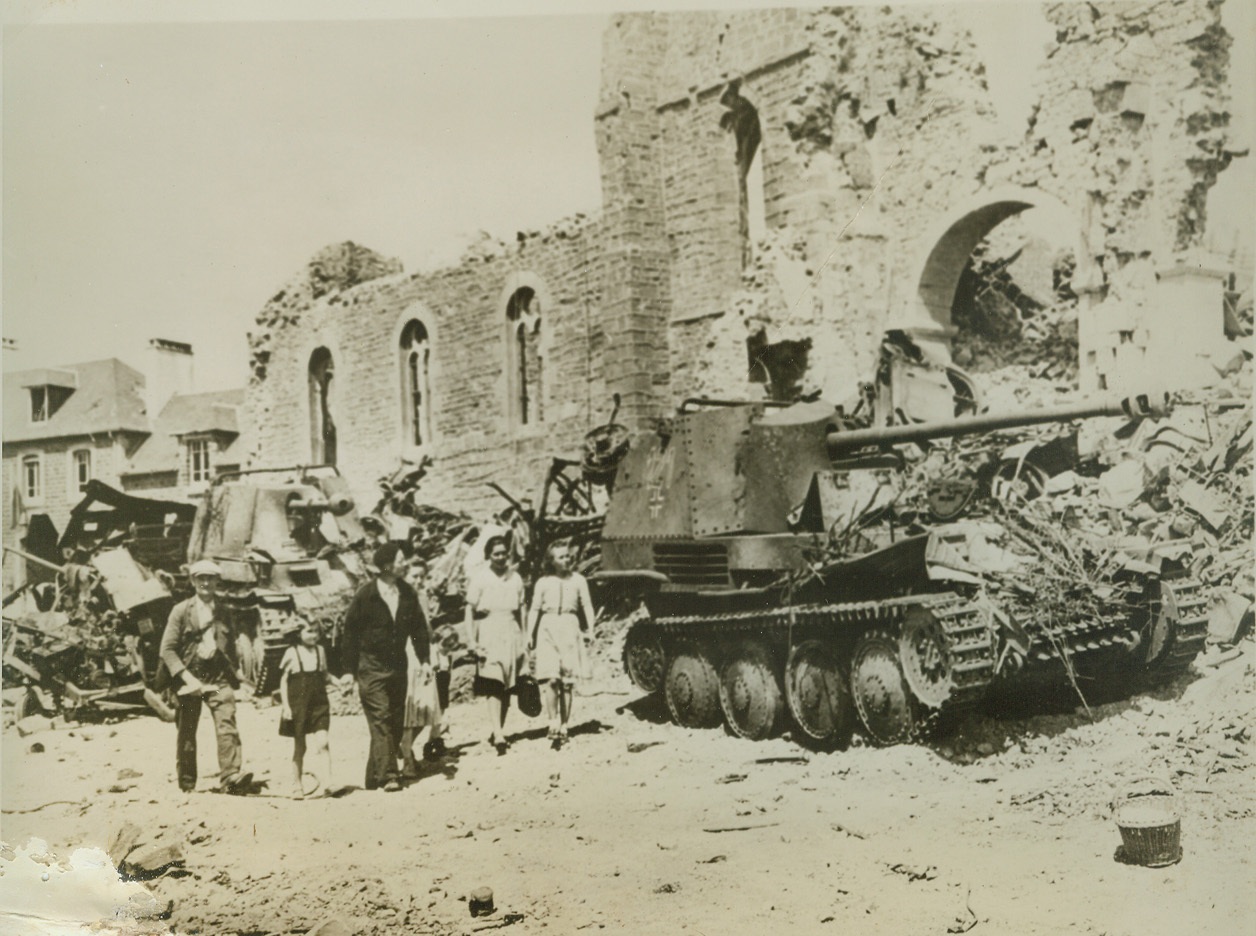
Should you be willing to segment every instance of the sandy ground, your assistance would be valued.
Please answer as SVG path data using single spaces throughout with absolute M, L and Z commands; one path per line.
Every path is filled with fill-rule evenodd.
M 1256 651 L 1248 639 L 1240 657 L 1218 664 L 1214 649 L 1172 687 L 1094 708 L 1094 723 L 1083 712 L 972 718 L 957 735 L 926 746 L 811 753 L 782 738 L 754 745 L 717 731 L 690 731 L 665 723 L 654 700 L 642 700 L 607 655 L 578 705 L 570 748 L 550 751 L 542 723 L 511 713 L 512 749 L 500 758 L 484 743 L 480 709 L 456 704 L 448 714 L 456 753 L 399 794 L 352 790 L 337 799 L 297 801 L 282 797 L 290 748 L 276 733 L 278 709 L 248 702 L 239 709 L 247 766 L 271 781 L 272 796 L 230 797 L 208 792 L 215 748 L 207 715 L 201 733 L 202 793 L 181 794 L 174 780 L 174 728 L 148 716 L 20 736 L 10 727 L 3 741 L 3 839 L 12 846 L 40 837 L 58 857 L 84 845 L 102 845 L 127 820 L 183 843 L 186 866 L 144 884 L 171 917 L 111 930 L 216 934 L 301 933 L 332 916 L 356 933 L 459 933 L 494 924 L 515 932 L 750 933 L 771 930 L 807 933 L 1165 934 L 1250 932 L 1256 912 L 1254 796 L 1250 760 Z M 1121 839 L 1108 804 L 1127 781 L 1148 771 L 1172 779 L 1181 811 L 1182 862 L 1152 870 L 1115 861 Z M 360 785 L 368 738 L 360 715 L 333 718 L 332 747 L 338 783 Z M 493 888 L 497 912 L 472 920 L 465 896 L 480 885 Z M 12 910 L 16 883 L 10 850 L 0 896 Z

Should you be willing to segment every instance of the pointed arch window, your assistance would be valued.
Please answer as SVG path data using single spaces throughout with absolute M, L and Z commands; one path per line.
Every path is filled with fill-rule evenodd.
M 543 357 L 541 351 L 541 313 L 540 302 L 533 288 L 524 286 L 515 291 L 508 301 L 506 310 L 507 324 L 507 374 L 508 414 L 513 425 L 522 426 L 542 421 Z
M 754 244 L 766 234 L 766 213 L 763 170 L 761 149 L 762 131 L 758 112 L 752 103 L 740 95 L 740 81 L 733 81 L 721 96 L 721 103 L 727 110 L 721 116 L 721 127 L 732 133 L 735 141 L 735 159 L 738 178 L 739 204 L 739 230 L 742 249 L 742 266 L 748 266 L 754 257 Z
M 432 401 L 430 371 L 431 353 L 431 344 L 427 330 L 423 323 L 417 319 L 409 321 L 403 330 L 400 345 L 401 375 L 403 391 L 402 413 L 404 437 L 408 445 L 417 446 L 432 441 Z
M 311 454 L 311 463 L 335 465 L 337 456 L 337 432 L 332 413 L 332 386 L 334 374 L 334 366 L 331 353 L 326 347 L 320 347 L 311 354 L 308 370 Z

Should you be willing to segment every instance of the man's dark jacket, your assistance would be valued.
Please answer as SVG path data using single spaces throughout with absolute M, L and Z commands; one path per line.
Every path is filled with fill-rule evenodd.
M 430 656 L 430 632 L 413 587 L 399 579 L 397 585 L 399 596 L 396 621 L 392 616 L 374 581 L 367 583 L 355 594 L 345 615 L 341 662 L 346 672 L 357 675 L 365 657 L 369 659 L 368 668 L 405 672 L 408 666 L 405 651 L 405 641 L 410 639 L 420 662 L 428 663 Z

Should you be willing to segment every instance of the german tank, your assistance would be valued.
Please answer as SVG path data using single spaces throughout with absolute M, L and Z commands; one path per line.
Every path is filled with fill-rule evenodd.
M 1202 647 L 1206 626 L 1203 601 L 1189 575 L 1189 546 L 1103 542 L 1036 518 L 1016 469 L 1033 459 L 1000 459 L 950 472 L 918 471 L 924 450 L 955 451 L 956 439 L 1008 429 L 1100 417 L 1144 418 L 1155 414 L 1154 400 L 1100 400 L 1008 414 L 966 415 L 911 424 L 856 428 L 832 405 L 689 401 L 654 431 L 637 438 L 618 469 L 604 525 L 601 580 L 641 593 L 643 609 L 625 636 L 624 663 L 631 680 L 645 692 L 662 692 L 673 720 L 687 727 L 726 725 L 737 735 L 758 740 L 790 727 L 796 737 L 827 746 L 844 744 L 857 723 L 876 744 L 914 741 L 983 698 L 992 685 L 1039 672 L 1162 679 L 1182 670 Z
M 332 466 L 307 466 L 226 473 L 215 478 L 197 509 L 187 553 L 188 563 L 210 557 L 223 569 L 222 598 L 232 612 L 243 639 L 240 643 L 242 669 L 253 676 L 258 694 L 272 692 L 278 685 L 278 663 L 291 635 L 304 619 L 315 620 L 332 649 L 328 662 L 335 668 L 340 621 L 356 586 L 365 576 L 364 560 L 355 547 L 366 538 L 346 482 Z

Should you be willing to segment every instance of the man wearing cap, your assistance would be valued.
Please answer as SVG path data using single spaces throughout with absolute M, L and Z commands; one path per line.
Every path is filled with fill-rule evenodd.
M 370 747 L 364 787 L 394 792 L 401 789 L 401 774 L 398 763 L 404 721 L 407 680 L 406 641 L 410 642 L 421 666 L 430 670 L 430 633 L 415 590 L 404 580 L 407 564 L 400 543 L 390 542 L 378 547 L 372 555 L 378 578 L 359 589 L 346 612 L 343 633 L 342 662 L 350 681 L 356 680 L 370 735 Z
M 203 703 L 209 708 L 217 739 L 221 789 L 235 793 L 247 784 L 250 775 L 241 773 L 242 755 L 240 739 L 236 724 L 234 691 L 240 685 L 233 630 L 216 597 L 222 570 L 211 560 L 199 560 L 189 568 L 189 576 L 196 592 L 195 596 L 178 604 L 172 609 L 160 645 L 160 658 L 178 688 L 177 729 L 177 770 L 180 789 L 190 792 L 195 789 L 197 778 L 197 728 Z

